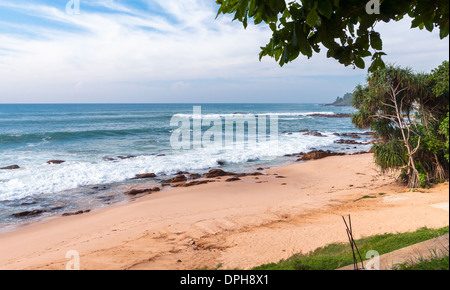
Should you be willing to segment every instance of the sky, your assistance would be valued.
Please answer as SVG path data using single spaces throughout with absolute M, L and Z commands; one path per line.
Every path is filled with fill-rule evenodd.
M 368 71 L 341 66 L 335 59 L 326 59 L 326 52 L 314 56 L 310 59 L 302 57 L 282 68 L 272 58 L 266 57 L 259 61 L 260 46 L 265 46 L 272 34 L 265 25 L 251 25 L 245 30 L 240 22 L 233 22 L 231 16 L 220 16 L 216 19 L 218 7 L 214 0 L 79 0 L 79 10 L 74 6 L 67 6 L 70 0 L 0 0 L 0 103 L 261 103 L 328 103 L 348 92 L 352 92 L 356 85 L 364 83 Z M 449 40 L 439 40 L 438 30 L 432 33 L 410 28 L 411 22 L 407 19 L 397 23 L 378 24 L 376 28 L 382 35 L 386 62 L 409 67 L 418 72 L 428 72 L 449 58 Z

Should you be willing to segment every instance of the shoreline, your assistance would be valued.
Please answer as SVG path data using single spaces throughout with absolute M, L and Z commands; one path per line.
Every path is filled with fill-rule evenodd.
M 8 233 L 0 234 L 0 269 L 65 269 L 66 253 L 74 250 L 80 253 L 82 269 L 192 269 L 206 266 L 213 268 L 221 263 L 224 267 L 247 269 L 264 263 L 275 262 L 298 252 L 307 252 L 333 242 L 345 242 L 346 236 L 340 216 L 352 212 L 357 236 L 396 231 L 412 230 L 418 227 L 438 227 L 448 225 L 448 212 L 428 205 L 448 202 L 448 183 L 429 190 L 434 194 L 411 193 L 404 199 L 404 188 L 394 183 L 391 175 L 381 176 L 376 169 L 371 154 L 332 157 L 270 169 L 265 176 L 246 176 L 232 182 L 223 182 L 228 178 L 215 179 L 216 182 L 190 187 L 177 187 L 170 190 L 153 193 L 123 204 L 115 205 L 80 215 L 53 219 Z M 384 216 L 401 215 L 396 219 L 378 224 L 374 218 L 377 212 Z M 420 201 L 426 210 L 414 215 L 409 208 Z M 366 195 L 385 193 L 383 197 L 360 199 Z M 375 224 L 367 228 L 360 225 L 370 221 Z M 414 196 L 413 205 L 408 205 L 411 201 Z
M 11 212 L 10 216 L 16 219 L 4 224 L 0 230 L 0 234 L 12 232 L 57 218 L 71 216 L 99 210 L 112 206 L 122 205 L 152 193 L 156 188 L 156 191 L 171 189 L 181 185 L 176 182 L 169 182 L 167 181 L 185 175 L 187 178 L 186 182 L 188 186 L 192 186 L 200 179 L 204 179 L 208 172 L 205 168 L 202 173 L 193 173 L 180 171 L 171 175 L 150 173 L 136 174 L 134 178 L 129 178 L 120 182 L 87 185 L 82 187 L 65 190 L 56 194 L 62 193 L 69 195 L 89 192 L 86 196 L 96 196 L 96 203 L 89 207 L 78 206 L 73 207 L 68 204 L 61 205 L 56 203 L 51 207 L 35 207 L 38 201 L 23 199 L 21 204 L 15 204 L 16 207 L 31 205 L 29 208 Z M 284 167 L 303 161 L 317 160 L 331 156 L 352 155 L 366 154 L 371 152 L 363 150 L 362 145 L 369 145 L 373 143 L 372 139 L 366 140 L 367 142 L 360 142 L 354 141 L 373 133 L 367 131 L 356 133 L 334 133 L 334 135 L 344 139 L 337 140 L 333 144 L 340 144 L 347 148 L 342 148 L 336 152 L 328 150 L 313 148 L 307 153 L 302 152 L 280 156 L 278 161 L 274 163 L 246 165 L 244 162 L 240 166 L 244 168 L 244 173 L 227 172 L 229 177 L 241 177 L 245 174 L 250 174 L 259 173 L 267 169 Z M 318 131 L 310 131 L 306 129 L 298 132 L 305 135 L 313 135 L 326 138 Z M 230 167 L 230 165 L 218 162 L 217 167 L 210 170 L 221 170 Z M 118 159 L 126 160 L 138 157 L 133 155 L 127 156 L 118 156 Z M 46 163 L 62 164 L 67 161 L 62 160 L 51 160 Z M 283 134 L 290 135 L 294 133 L 283 132 Z M 107 158 L 110 161 L 118 161 L 115 159 Z M 142 192 L 132 192 L 137 190 Z

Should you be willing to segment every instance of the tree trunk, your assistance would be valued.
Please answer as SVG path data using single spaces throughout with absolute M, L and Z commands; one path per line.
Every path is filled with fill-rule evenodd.
M 435 174 L 435 178 L 438 180 L 447 180 L 448 178 L 448 172 L 447 174 L 443 167 L 440 163 L 437 155 L 435 154 L 434 153 L 435 163 L 435 168 L 434 172 Z
M 415 165 L 414 159 L 412 155 L 411 153 L 410 155 L 410 149 L 408 144 L 407 146 L 409 158 L 409 165 L 410 167 L 408 177 L 408 188 L 415 188 L 419 187 L 420 180 L 419 179 L 420 176 L 418 171 Z

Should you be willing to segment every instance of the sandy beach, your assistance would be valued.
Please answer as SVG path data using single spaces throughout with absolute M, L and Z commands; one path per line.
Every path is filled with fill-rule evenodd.
M 412 192 L 396 183 L 393 175 L 382 175 L 374 164 L 372 154 L 328 157 L 324 159 L 299 163 L 284 167 L 266 170 L 264 176 L 248 176 L 234 182 L 225 182 L 225 177 L 208 184 L 184 188 L 180 187 L 153 193 L 123 205 L 114 206 L 81 215 L 54 219 L 9 233 L 0 235 L 0 269 L 65 269 L 69 260 L 65 255 L 70 251 L 77 251 L 80 256 L 80 269 L 193 269 L 206 267 L 213 268 L 221 263 L 223 269 L 248 269 L 266 263 L 275 262 L 300 252 L 305 253 L 334 242 L 348 242 L 342 216 L 351 214 L 355 238 L 379 234 L 413 231 L 421 227 L 438 228 L 449 225 L 449 184 L 445 183 L 428 190 Z M 362 198 L 369 195 L 375 198 Z

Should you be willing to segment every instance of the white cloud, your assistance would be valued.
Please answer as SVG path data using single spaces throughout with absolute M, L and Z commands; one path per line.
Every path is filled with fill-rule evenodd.
M 307 76 L 324 77 L 324 83 L 329 76 L 362 76 L 366 72 L 343 67 L 334 60 L 326 58 L 323 54 L 315 56 L 311 59 L 301 58 L 294 63 L 281 68 L 271 58 L 264 58 L 262 62 L 258 61 L 259 47 L 265 45 L 271 34 L 264 26 L 250 26 L 245 31 L 240 23 L 232 23 L 230 17 L 220 17 L 215 21 L 215 12 L 210 0 L 148 0 L 148 11 L 142 10 L 110 0 L 82 1 L 80 15 L 68 15 L 63 5 L 59 8 L 49 6 L 0 0 L 0 8 L 16 9 L 27 15 L 37 16 L 74 29 L 62 29 L 57 25 L 53 27 L 28 24 L 10 24 L 13 31 L 20 30 L 36 36 L 28 38 L 22 34 L 0 34 L 0 102 L 23 101 L 90 101 L 94 97 L 102 101 L 132 92 L 137 96 L 152 96 L 151 101 L 159 101 L 158 96 L 167 97 L 167 82 L 172 90 L 193 90 L 192 82 L 201 80 L 219 82 L 240 81 L 247 86 L 263 86 L 283 77 L 282 85 L 295 88 L 299 78 Z M 435 39 L 436 34 L 408 30 L 409 36 L 405 31 L 405 24 L 401 24 L 395 28 L 383 28 L 383 35 L 390 61 L 408 65 L 416 65 L 422 70 L 430 69 L 430 57 L 439 65 L 445 52 L 448 56 L 448 43 Z M 93 12 L 88 7 L 104 7 L 115 13 Z M 429 55 L 425 46 L 432 47 L 433 55 Z M 316 82 L 303 90 L 312 91 Z M 330 83 L 331 98 L 340 93 L 334 93 Z M 155 13 L 154 6 L 161 10 Z

